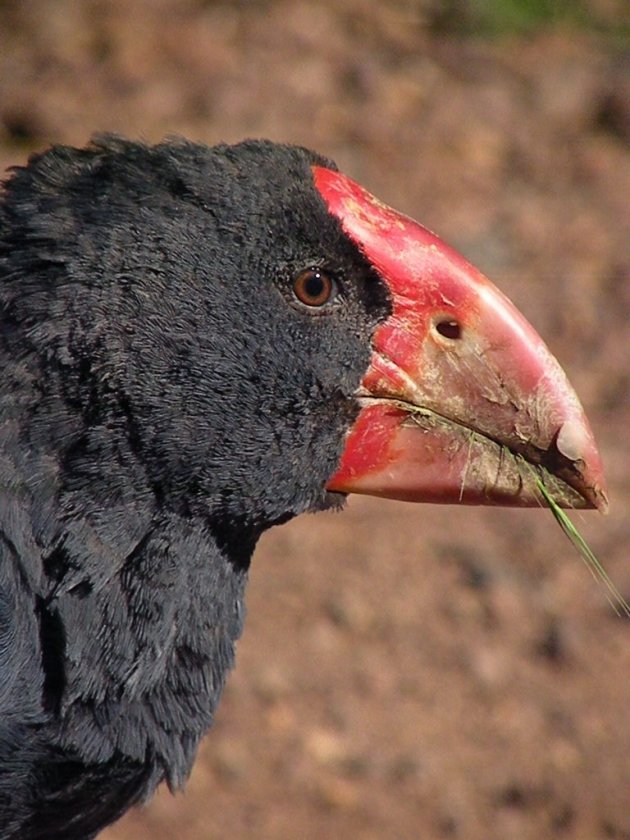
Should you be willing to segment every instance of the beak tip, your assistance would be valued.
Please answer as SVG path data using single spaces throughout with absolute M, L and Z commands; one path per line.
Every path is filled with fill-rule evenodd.
M 583 459 L 583 453 L 594 445 L 591 435 L 585 423 L 570 418 L 563 424 L 558 433 L 556 440 L 556 445 L 561 454 L 573 462 Z
M 595 504 L 596 509 L 603 515 L 608 515 L 610 511 L 610 504 L 608 495 L 605 487 L 599 486 L 594 488 Z
M 567 421 L 561 428 L 556 440 L 556 446 L 559 452 L 577 465 L 581 465 L 580 471 L 583 486 L 586 490 L 593 507 L 603 514 L 607 514 L 609 510 L 609 498 L 601 458 L 593 435 L 585 417 L 581 423 L 571 420 Z

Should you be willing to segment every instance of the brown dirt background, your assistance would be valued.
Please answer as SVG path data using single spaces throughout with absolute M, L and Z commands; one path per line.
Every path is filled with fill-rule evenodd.
M 102 835 L 108 840 L 244 838 L 311 838 L 512 840 L 630 838 L 630 650 L 628 622 L 615 618 L 601 593 L 547 513 L 405 505 L 353 498 L 344 514 L 303 518 L 264 536 L 254 561 L 248 595 L 248 619 L 235 670 L 184 795 L 164 792 Z M 627 41 L 562 24 L 519 35 L 457 37 L 428 26 L 436 4 L 381 0 L 250 2 L 24 0 L 0 3 L 0 165 L 3 169 L 52 142 L 85 143 L 93 131 L 110 130 L 155 141 L 174 132 L 211 143 L 254 135 L 301 143 L 323 151 L 380 197 L 436 230 L 488 273 L 536 325 L 573 379 L 594 425 L 606 461 L 612 504 L 610 517 L 583 514 L 575 518 L 623 592 L 630 596 L 630 480 L 630 54 Z M 599 1 L 596 11 L 611 21 L 626 13 L 625 2 Z

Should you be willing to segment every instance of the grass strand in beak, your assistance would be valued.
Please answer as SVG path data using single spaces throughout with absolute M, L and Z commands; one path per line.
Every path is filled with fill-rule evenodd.
M 541 495 L 565 534 L 574 546 L 596 580 L 604 584 L 607 590 L 607 599 L 618 616 L 630 618 L 630 607 L 625 599 L 609 576 L 604 568 L 566 513 L 558 506 L 540 478 L 537 477 L 536 482 Z

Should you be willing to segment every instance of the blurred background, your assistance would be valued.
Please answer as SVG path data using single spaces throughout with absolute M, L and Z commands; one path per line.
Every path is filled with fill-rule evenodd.
M 197 0 L 1 0 L 0 5 L 0 165 L 2 170 L 52 143 L 85 144 L 93 132 L 105 130 L 154 141 L 172 133 L 211 143 L 261 136 L 315 147 L 384 200 L 436 230 L 487 273 L 516 302 L 547 340 L 579 391 L 601 444 L 612 496 L 612 514 L 573 517 L 626 597 L 630 597 L 630 328 L 630 8 L 625 0 L 343 0 L 285 2 Z M 630 836 L 630 626 L 615 614 L 548 512 L 436 508 L 353 498 L 344 514 L 303 518 L 264 536 L 254 561 L 248 595 L 249 615 L 235 670 L 185 793 L 162 793 L 102 835 L 107 840 L 394 838 L 489 840 L 628 840 Z

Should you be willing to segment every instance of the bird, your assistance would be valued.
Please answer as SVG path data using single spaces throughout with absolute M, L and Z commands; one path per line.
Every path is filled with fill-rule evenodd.
M 217 707 L 243 626 L 245 588 L 252 555 L 261 533 L 304 512 L 340 509 L 350 493 L 452 504 L 537 505 L 540 480 L 559 505 L 605 509 L 607 496 L 601 460 L 584 411 L 557 361 L 525 318 L 483 275 L 434 233 L 378 200 L 325 157 L 306 148 L 263 140 L 208 146 L 176 137 L 151 145 L 104 133 L 82 148 L 52 145 L 9 173 L 0 196 L 0 830 L 2 838 L 86 840 L 148 798 L 163 781 L 174 791 L 183 786 Z

